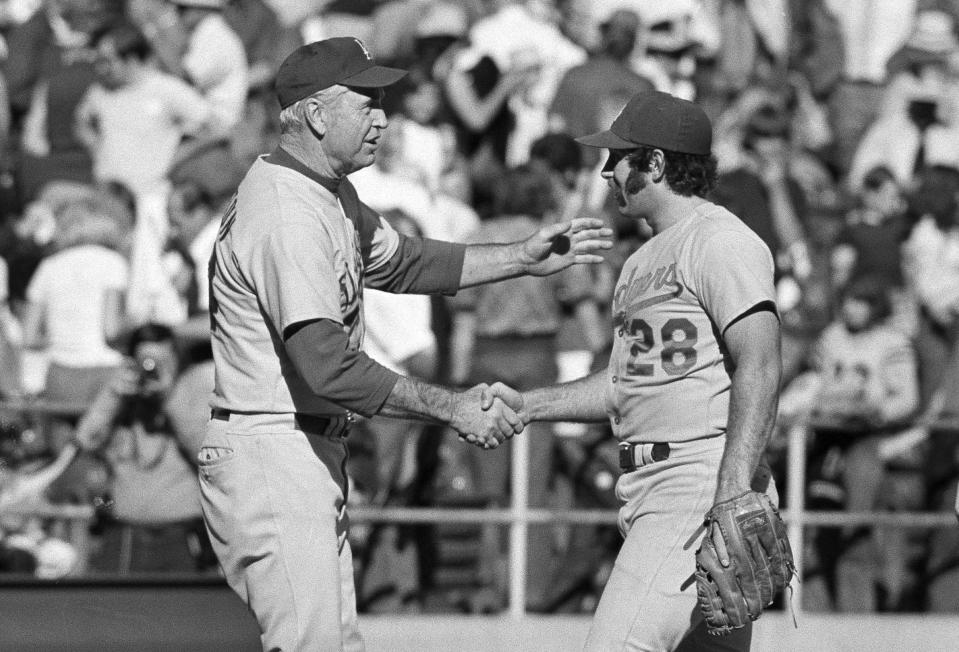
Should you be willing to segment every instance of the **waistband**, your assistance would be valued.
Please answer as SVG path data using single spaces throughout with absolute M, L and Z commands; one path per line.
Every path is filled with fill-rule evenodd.
M 649 443 L 642 443 L 620 442 L 618 446 L 619 454 L 619 466 L 624 473 L 628 473 L 648 464 L 668 459 L 671 451 L 670 444 L 665 442 Z
M 266 429 L 297 430 L 310 434 L 333 438 L 346 439 L 355 420 L 354 414 L 350 412 L 340 415 L 321 416 L 298 413 L 240 413 L 221 408 L 212 408 L 211 413 L 211 419 L 230 423 L 241 429 L 252 429 L 261 430 Z
M 673 442 L 637 442 L 621 441 L 618 445 L 620 468 L 624 473 L 628 473 L 646 465 L 666 460 L 672 455 L 687 449 L 705 449 L 716 445 L 721 439 L 725 441 L 725 434 L 696 439 Z

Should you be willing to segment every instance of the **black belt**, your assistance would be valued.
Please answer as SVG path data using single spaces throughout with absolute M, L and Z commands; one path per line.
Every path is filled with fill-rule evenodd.
M 619 442 L 619 465 L 622 471 L 627 473 L 635 470 L 647 464 L 668 459 L 671 450 L 669 443 L 662 442 L 650 444 L 623 442 Z
M 293 417 L 293 423 L 296 428 L 305 432 L 321 434 L 328 436 L 345 438 L 348 434 L 353 422 L 352 413 L 341 418 L 295 413 Z M 230 421 L 231 411 L 223 408 L 212 408 L 210 417 L 215 420 Z

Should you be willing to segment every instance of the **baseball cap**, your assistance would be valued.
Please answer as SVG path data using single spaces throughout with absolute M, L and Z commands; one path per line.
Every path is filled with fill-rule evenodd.
M 283 61 L 278 70 L 275 81 L 275 91 L 280 104 L 284 108 L 323 89 L 336 85 L 360 88 L 378 88 L 393 84 L 407 73 L 403 70 L 376 65 L 368 49 L 359 39 L 352 37 L 335 37 L 300 46 Z
M 660 91 L 648 91 L 636 94 L 627 103 L 608 130 L 577 138 L 577 142 L 587 146 L 614 149 L 633 149 L 639 146 L 649 146 L 671 151 L 699 155 L 709 155 L 711 150 L 712 129 L 709 119 L 699 106 L 691 102 Z

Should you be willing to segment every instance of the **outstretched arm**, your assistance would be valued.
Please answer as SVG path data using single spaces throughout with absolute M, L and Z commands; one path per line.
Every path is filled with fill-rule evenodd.
M 485 410 L 491 404 L 494 397 L 500 398 L 511 405 L 522 404 L 520 417 L 527 421 L 542 421 L 601 422 L 607 419 L 605 392 L 607 380 L 607 370 L 605 369 L 582 378 L 569 382 L 538 388 L 521 394 L 499 383 L 489 388 L 483 395 L 483 406 Z
M 727 327 L 723 337 L 734 364 L 732 379 L 726 444 L 720 467 L 715 503 L 727 500 L 750 490 L 751 479 L 771 433 L 775 421 L 778 403 L 778 391 L 781 376 L 780 329 L 777 316 L 770 310 L 760 308 L 748 313 Z
M 484 244 L 470 245 L 466 250 L 460 282 L 462 288 L 519 276 L 526 274 L 541 276 L 552 274 L 575 264 L 588 263 L 598 263 L 604 261 L 599 252 L 612 248 L 612 230 L 604 226 L 603 220 L 591 218 L 578 218 L 567 222 L 545 226 L 525 240 L 507 244 Z
M 314 393 L 349 410 L 368 416 L 380 414 L 397 418 L 416 419 L 451 425 L 467 442 L 493 447 L 524 428 L 525 421 L 516 414 L 523 406 L 518 397 L 509 397 L 481 409 L 480 402 L 486 386 L 481 384 L 465 392 L 458 392 L 412 378 L 400 376 L 380 365 L 360 351 L 351 350 L 346 335 L 338 323 L 325 319 L 296 324 L 288 330 L 285 348 L 296 370 Z
M 379 413 L 389 417 L 414 419 L 448 425 L 458 432 L 462 440 L 487 448 L 494 448 L 506 439 L 523 430 L 526 421 L 516 413 L 522 405 L 521 401 L 503 391 L 505 398 L 481 405 L 481 401 L 491 389 L 483 383 L 461 393 L 412 378 L 400 376 Z

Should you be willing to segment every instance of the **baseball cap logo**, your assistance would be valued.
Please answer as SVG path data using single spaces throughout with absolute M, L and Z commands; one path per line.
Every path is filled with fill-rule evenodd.
M 372 61 L 372 57 L 371 54 L 364 44 L 358 39 L 355 38 L 353 39 L 360 48 L 364 55 L 367 60 Z

